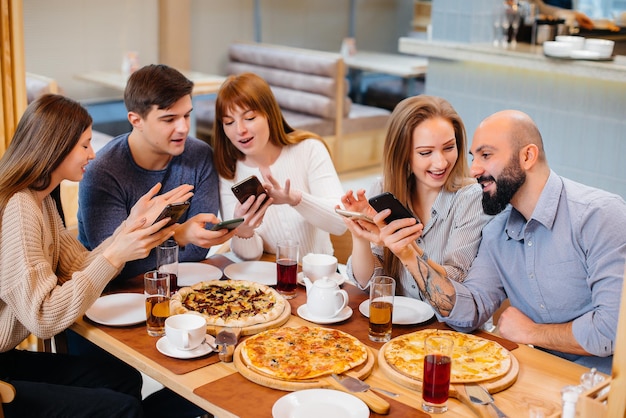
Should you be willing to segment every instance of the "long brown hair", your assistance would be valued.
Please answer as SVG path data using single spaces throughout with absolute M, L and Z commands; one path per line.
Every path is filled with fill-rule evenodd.
M 267 82 L 259 76 L 253 73 L 243 73 L 238 75 L 230 75 L 222 85 L 217 96 L 215 110 L 215 119 L 213 136 L 214 156 L 215 167 L 219 175 L 227 179 L 234 179 L 237 160 L 244 159 L 244 154 L 235 147 L 225 134 L 222 121 L 227 112 L 237 108 L 259 112 L 267 118 L 269 126 L 269 142 L 280 147 L 295 144 L 305 139 L 314 138 L 323 141 L 319 135 L 307 131 L 294 129 L 285 121 L 278 103 Z
M 444 185 L 445 190 L 453 192 L 475 181 L 470 177 L 468 163 L 465 156 L 467 151 L 466 136 L 465 128 L 461 118 L 449 102 L 439 97 L 424 95 L 419 95 L 404 99 L 396 106 L 390 117 L 388 124 L 384 148 L 383 169 L 384 184 L 383 189 L 392 193 L 406 206 L 411 209 L 414 196 L 417 192 L 416 179 L 411 169 L 411 159 L 413 152 L 413 133 L 416 127 L 425 121 L 434 118 L 443 118 L 452 124 L 454 131 L 458 156 L 449 176 Z M 383 266 L 386 273 L 395 277 L 399 276 L 402 266 L 401 262 L 386 247 Z
M 51 183 L 51 175 L 77 144 L 81 136 L 92 124 L 92 119 L 88 112 L 77 102 L 61 95 L 45 94 L 30 104 L 21 118 L 11 141 L 5 153 L 0 161 L 0 219 L 9 200 L 18 191 L 29 188 L 38 191 L 47 189 Z

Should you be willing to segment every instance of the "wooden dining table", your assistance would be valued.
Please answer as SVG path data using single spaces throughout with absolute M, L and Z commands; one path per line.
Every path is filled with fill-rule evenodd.
M 232 362 L 220 362 L 217 353 L 194 359 L 176 359 L 161 354 L 156 348 L 157 338 L 148 336 L 145 323 L 129 326 L 116 327 L 100 325 L 84 317 L 74 323 L 71 329 L 111 354 L 144 373 L 185 398 L 219 418 L 238 417 L 271 417 L 274 403 L 288 392 L 259 385 L 243 377 Z M 480 330 L 477 335 L 498 341 L 511 352 L 519 364 L 519 373 L 511 386 L 493 395 L 499 408 L 510 417 L 559 417 L 561 412 L 561 387 L 579 384 L 580 376 L 589 369 L 526 345 L 519 345 Z M 430 416 L 421 411 L 421 393 L 390 379 L 382 369 L 375 363 L 372 373 L 364 380 L 373 387 L 378 387 L 397 393 L 398 397 L 379 396 L 388 401 L 391 407 L 388 417 L 425 417 Z M 321 326 L 342 330 L 356 337 L 369 347 L 376 355 L 383 344 L 369 341 L 367 334 L 368 319 L 359 312 L 359 304 L 367 298 L 366 293 L 349 283 L 342 286 L 348 292 L 353 313 L 350 318 L 339 323 Z M 449 409 L 441 417 L 472 417 L 481 413 L 485 416 L 496 416 L 492 408 L 469 406 L 452 397 L 448 402 Z M 306 289 L 298 285 L 296 298 L 290 300 L 291 314 L 284 326 L 318 326 L 297 316 L 297 308 L 306 302 Z M 411 325 L 394 325 L 391 338 L 425 328 L 447 328 L 433 318 L 426 323 Z M 110 293 L 126 292 L 143 293 L 142 276 L 118 284 L 112 285 L 104 291 Z M 234 261 L 223 255 L 214 255 L 203 262 L 223 269 Z M 273 261 L 274 256 L 265 256 L 266 261 Z M 370 417 L 384 416 L 371 412 Z

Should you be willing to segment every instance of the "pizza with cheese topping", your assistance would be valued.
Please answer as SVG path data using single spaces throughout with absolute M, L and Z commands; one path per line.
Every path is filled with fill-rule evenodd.
M 208 325 L 216 326 L 245 327 L 272 321 L 280 316 L 285 309 L 287 303 L 284 298 L 269 286 L 253 282 L 241 280 L 216 280 L 197 283 L 190 287 L 182 288 L 172 296 L 170 308 L 173 315 L 192 312 L 204 316 Z
M 450 383 L 464 383 L 485 381 L 498 378 L 506 374 L 511 366 L 511 357 L 510 352 L 496 342 L 473 335 L 459 332 L 444 330 L 426 329 L 394 338 L 383 347 L 385 360 L 392 368 L 405 376 L 421 381 L 423 377 L 424 349 L 424 341 L 429 336 L 435 334 L 448 336 L 453 339 L 454 343 Z
M 245 340 L 242 344 L 241 352 L 244 363 L 253 370 L 277 379 L 299 381 L 335 373 L 340 374 L 366 362 L 368 354 L 366 346 L 353 336 L 338 330 L 318 327 L 300 326 L 302 327 L 286 327 L 264 331 Z

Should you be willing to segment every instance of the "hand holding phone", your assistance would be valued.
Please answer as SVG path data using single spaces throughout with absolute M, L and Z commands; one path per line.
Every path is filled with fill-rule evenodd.
M 370 205 L 378 212 L 379 212 L 385 209 L 391 209 L 391 214 L 384 220 L 387 224 L 397 219 L 412 218 L 418 219 L 391 193 L 385 192 L 369 199 Z
M 256 176 L 252 175 L 241 181 L 232 186 L 231 189 L 236 197 L 242 204 L 251 196 L 255 196 L 255 198 L 262 194 L 267 194 L 267 192 L 259 180 Z
M 351 211 L 346 210 L 338 208 L 335 208 L 335 212 L 345 217 L 355 220 L 364 220 L 371 223 L 375 222 L 367 215 L 359 212 Z
M 176 223 L 182 216 L 190 206 L 190 201 L 180 202 L 167 205 L 159 215 L 153 224 L 158 222 L 166 218 L 171 218 L 168 222 L 164 227 L 164 228 L 172 225 Z
M 222 229 L 226 229 L 231 230 L 237 228 L 240 224 L 244 222 L 244 218 L 236 218 L 229 220 L 220 222 L 214 225 L 211 229 L 213 231 L 217 231 Z

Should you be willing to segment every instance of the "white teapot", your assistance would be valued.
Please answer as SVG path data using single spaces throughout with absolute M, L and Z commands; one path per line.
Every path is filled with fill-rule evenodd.
M 309 278 L 304 275 L 303 279 L 306 286 L 307 296 L 307 308 L 311 315 L 320 318 L 332 318 L 339 314 L 347 305 L 349 301 L 349 297 L 346 291 L 339 288 L 337 282 L 327 277 L 324 277 L 313 282 Z

